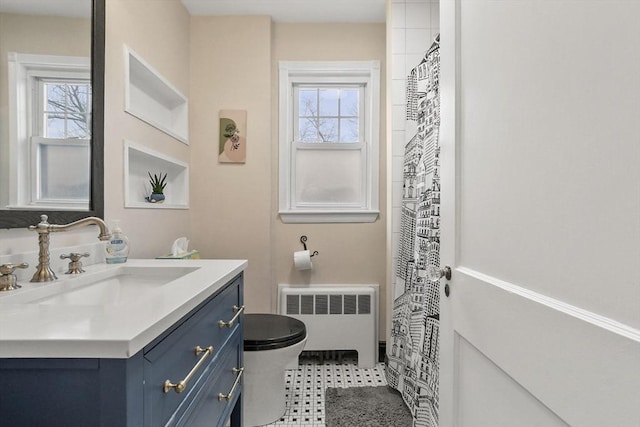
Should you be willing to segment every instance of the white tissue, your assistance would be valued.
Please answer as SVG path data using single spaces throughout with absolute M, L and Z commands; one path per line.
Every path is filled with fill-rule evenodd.
M 173 242 L 171 250 L 171 253 L 173 256 L 177 256 L 187 252 L 189 243 L 189 239 L 185 237 L 180 237 Z
M 313 268 L 313 264 L 312 266 L 310 251 L 307 250 L 303 251 L 298 251 L 294 252 L 294 265 L 297 270 L 309 270 Z

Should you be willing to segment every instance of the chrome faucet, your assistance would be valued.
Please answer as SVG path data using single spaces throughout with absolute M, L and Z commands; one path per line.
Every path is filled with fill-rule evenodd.
M 108 240 L 111 236 L 107 227 L 104 221 L 97 217 L 89 217 L 64 225 L 48 224 L 48 216 L 44 214 L 40 216 L 41 222 L 34 226 L 29 226 L 29 230 L 33 230 L 38 233 L 39 249 L 39 253 L 37 269 L 30 282 L 46 282 L 56 280 L 57 277 L 50 266 L 49 241 L 49 234 L 52 232 L 67 231 L 90 225 L 98 225 L 100 229 L 100 233 L 98 239 L 103 241 Z

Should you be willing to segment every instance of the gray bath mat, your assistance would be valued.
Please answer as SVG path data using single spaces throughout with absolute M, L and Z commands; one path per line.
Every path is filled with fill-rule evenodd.
M 325 399 L 325 405 L 326 427 L 411 427 L 413 423 L 411 414 L 399 393 L 386 386 L 373 386 L 371 387 L 331 388 L 326 388 Z

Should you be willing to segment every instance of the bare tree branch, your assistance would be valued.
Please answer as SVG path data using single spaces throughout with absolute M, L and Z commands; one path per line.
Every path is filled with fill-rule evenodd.
M 60 84 L 48 84 L 53 96 L 47 96 L 47 100 L 48 118 L 64 120 L 68 123 L 65 127 L 65 137 L 71 136 L 90 137 L 90 131 L 89 90 L 88 85 L 82 84 L 71 84 L 64 83 Z M 70 132 L 70 128 L 69 123 L 73 123 L 80 132 Z

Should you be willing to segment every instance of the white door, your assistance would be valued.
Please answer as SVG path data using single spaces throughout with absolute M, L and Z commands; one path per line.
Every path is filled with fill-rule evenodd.
M 453 267 L 452 280 L 441 280 L 440 426 L 480 427 L 566 426 L 640 427 L 640 24 L 640 0 L 555 0 L 441 0 L 441 196 L 442 204 L 441 264 Z M 444 295 L 444 286 L 449 285 L 450 297 Z

